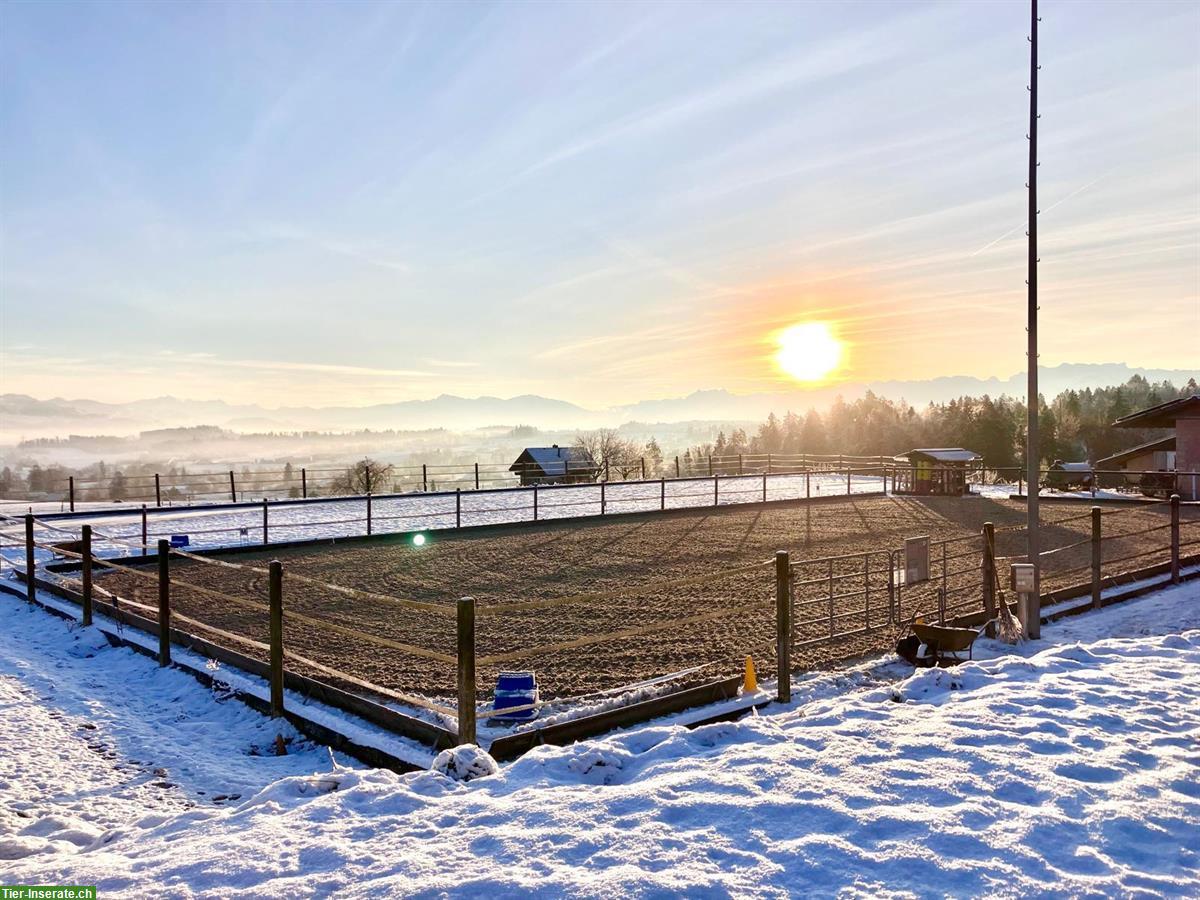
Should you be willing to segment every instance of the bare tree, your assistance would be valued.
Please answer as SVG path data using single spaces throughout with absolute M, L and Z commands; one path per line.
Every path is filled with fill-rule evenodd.
M 599 429 L 594 431 L 581 433 L 575 438 L 575 446 L 589 453 L 595 461 L 598 467 L 597 476 L 602 478 L 607 473 L 609 478 L 625 480 L 640 472 L 641 465 L 639 447 L 633 442 L 620 436 L 615 429 Z
M 394 469 L 392 465 L 366 458 L 356 463 L 334 482 L 333 487 L 334 491 L 355 494 L 361 494 L 378 492 L 389 487 Z

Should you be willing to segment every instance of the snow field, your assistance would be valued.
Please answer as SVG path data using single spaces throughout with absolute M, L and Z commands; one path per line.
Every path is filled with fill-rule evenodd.
M 195 510 L 180 508 L 149 509 L 148 542 L 180 534 L 188 534 L 192 549 L 262 543 L 262 508 Z M 271 504 L 267 515 L 271 542 L 354 536 L 366 534 L 366 500 L 342 499 L 298 504 Z M 377 534 L 455 527 L 455 494 L 414 494 L 372 500 L 372 531 Z M 503 524 L 533 520 L 533 490 L 514 488 L 501 491 L 461 493 L 462 525 Z M 550 485 L 538 487 L 538 519 L 556 519 L 601 515 L 601 489 L 599 485 Z M 38 529 L 39 542 L 70 539 L 86 521 L 102 534 L 129 542 L 141 542 L 140 506 L 122 510 L 107 509 L 92 516 L 53 522 L 54 527 L 70 534 Z M 662 482 L 650 481 L 607 485 L 604 492 L 606 514 L 655 511 L 663 507 Z M 699 508 L 714 505 L 711 479 L 665 481 L 665 509 Z M 762 501 L 763 476 L 721 476 L 717 499 L 722 506 Z M 792 500 L 806 497 L 805 476 L 801 475 L 768 475 L 767 500 Z M 813 497 L 846 496 L 847 484 L 845 474 L 812 475 L 806 490 Z M 882 476 L 852 475 L 849 493 L 856 495 L 882 492 Z M 95 540 L 96 553 L 128 553 L 128 546 Z M 20 522 L 8 521 L 3 530 L 10 535 L 3 543 L 13 543 L 12 536 L 22 534 Z M 24 509 L 5 514 L 20 517 Z
M 0 864 L 0 882 L 94 883 L 123 896 L 271 896 L 342 891 L 350 896 L 531 895 L 683 895 L 1018 896 L 1119 895 L 1195 896 L 1200 889 L 1200 793 L 1195 775 L 1200 724 L 1200 582 L 1191 583 L 1044 628 L 1045 639 L 1013 649 L 986 640 L 977 645 L 981 659 L 950 670 L 907 671 L 891 658 L 797 680 L 795 704 L 741 720 L 688 730 L 667 722 L 563 748 L 540 748 L 496 773 L 464 784 L 430 771 L 406 776 L 334 766 L 316 747 L 278 758 L 235 753 L 196 724 L 217 717 L 237 748 L 265 733 L 191 681 L 124 650 L 94 648 L 82 634 L 77 655 L 63 654 L 65 624 L 0 601 L 0 619 L 13 640 L 0 648 L 4 734 L 37 732 L 48 709 L 65 715 L 63 727 L 6 759 L 5 792 L 26 799 L 35 852 Z M 118 759 L 92 764 L 111 771 L 130 754 L 147 766 L 174 765 L 169 792 L 245 788 L 241 798 L 179 812 L 149 792 L 115 793 L 111 783 L 84 783 L 79 746 L 97 738 L 75 727 L 84 714 L 97 723 Z M 176 689 L 172 718 L 160 711 L 146 736 L 128 733 L 124 719 L 154 712 Z M 88 823 L 86 798 L 107 793 L 102 820 Z M 14 682 L 31 693 L 13 703 Z

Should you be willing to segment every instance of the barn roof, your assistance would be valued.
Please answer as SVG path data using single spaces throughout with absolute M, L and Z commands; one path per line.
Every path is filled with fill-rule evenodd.
M 1085 461 L 1081 462 L 1066 462 L 1059 460 L 1055 460 L 1052 464 L 1050 468 L 1055 471 L 1072 472 L 1089 472 L 1093 470 L 1091 464 Z
M 1176 436 L 1171 436 L 1146 443 L 1122 451 L 1097 461 L 1096 467 L 1101 469 L 1113 466 L 1121 466 L 1130 459 L 1140 454 L 1158 451 L 1174 451 L 1176 447 Z
M 579 471 L 597 468 L 595 460 L 587 450 L 579 447 L 562 447 L 555 445 L 550 447 L 529 447 L 524 449 L 519 457 L 510 467 L 510 471 L 520 471 L 530 464 L 538 466 L 547 474 L 563 474 L 568 468 L 572 471 Z
M 964 463 L 983 459 L 980 455 L 972 451 L 962 448 L 918 448 L 896 456 L 897 460 L 915 461 L 918 457 L 944 463 Z
M 1112 425 L 1119 427 L 1152 428 L 1161 427 L 1174 427 L 1178 418 L 1193 418 L 1200 417 L 1200 393 L 1163 403 L 1116 419 Z

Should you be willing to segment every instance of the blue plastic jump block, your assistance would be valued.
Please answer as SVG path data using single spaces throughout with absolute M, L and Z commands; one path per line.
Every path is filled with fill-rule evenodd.
M 534 672 L 500 672 L 497 679 L 492 718 L 516 722 L 533 720 L 538 714 L 538 708 L 518 710 L 508 714 L 503 711 L 508 708 L 517 708 L 538 702 L 538 691 Z
M 174 548 L 185 547 L 189 546 L 189 536 L 185 534 L 181 535 L 170 535 L 170 546 Z

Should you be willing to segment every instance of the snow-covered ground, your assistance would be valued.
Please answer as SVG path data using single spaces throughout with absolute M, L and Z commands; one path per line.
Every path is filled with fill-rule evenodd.
M 177 507 L 148 510 L 148 542 L 178 534 L 188 535 L 190 547 L 214 547 L 262 542 L 263 516 L 261 507 L 206 510 Z M 366 533 L 366 499 L 332 499 L 317 502 L 270 504 L 268 511 L 269 537 L 272 542 L 362 535 Z M 604 487 L 605 513 L 610 514 L 713 506 L 714 490 L 712 479 L 617 483 Z M 417 493 L 372 499 L 372 529 L 374 534 L 455 527 L 456 495 Z M 882 492 L 882 476 L 851 475 L 812 475 L 806 485 L 805 475 L 769 475 L 765 480 L 768 501 Z M 533 488 L 461 493 L 461 518 L 463 526 L 533 521 Z M 141 507 L 114 510 L 110 507 L 93 514 L 52 523 L 55 529 L 38 529 L 38 541 L 70 540 L 86 522 L 101 534 L 132 542 L 141 542 Z M 601 514 L 601 486 L 597 485 L 550 485 L 537 488 L 538 519 L 557 519 Z M 764 481 L 761 476 L 721 476 L 715 496 L 721 506 L 762 501 Z M 24 509 L 3 512 L 12 519 L 3 522 L 4 545 L 19 543 L 22 526 L 16 519 Z M 127 552 L 129 548 L 96 541 L 97 553 Z M 15 548 L 11 546 L 5 552 L 11 557 Z
M 278 726 L 188 679 L 10 598 L 0 597 L 0 728 L 6 744 L 0 756 L 0 883 L 93 883 L 119 896 L 439 895 L 799 895 L 1196 896 L 1200 891 L 1200 581 L 1044 627 L 1042 640 L 1014 649 L 986 640 L 977 645 L 979 659 L 950 670 L 908 670 L 891 658 L 797 679 L 795 703 L 740 720 L 688 730 L 669 721 L 562 748 L 540 748 L 494 774 L 463 784 L 431 771 L 403 776 L 341 765 L 324 750 L 293 738 L 288 756 L 269 755 Z

